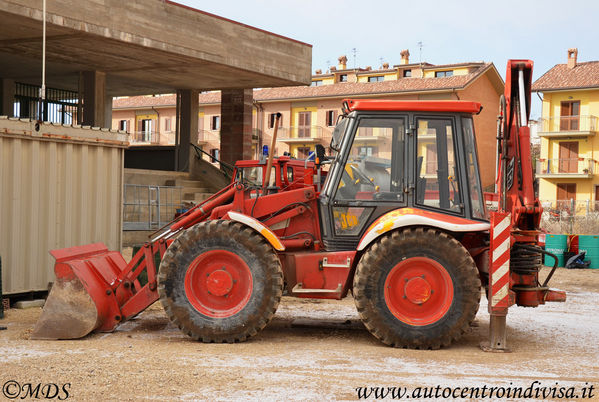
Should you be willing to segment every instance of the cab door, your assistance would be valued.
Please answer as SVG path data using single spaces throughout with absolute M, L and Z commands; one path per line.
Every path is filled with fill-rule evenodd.
M 323 239 L 327 250 L 345 250 L 355 248 L 366 229 L 376 218 L 389 211 L 406 205 L 406 197 L 404 191 L 407 177 L 406 170 L 406 129 L 407 115 L 375 114 L 365 115 L 357 114 L 353 128 L 344 138 L 342 146 L 342 154 L 332 176 L 327 179 L 333 181 L 326 186 L 327 192 L 321 203 L 321 212 L 323 228 Z

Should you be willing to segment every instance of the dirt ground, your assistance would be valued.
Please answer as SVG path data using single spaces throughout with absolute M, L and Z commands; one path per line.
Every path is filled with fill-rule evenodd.
M 462 340 L 449 348 L 435 351 L 395 349 L 383 345 L 367 332 L 360 322 L 351 298 L 339 301 L 300 300 L 285 296 L 274 319 L 264 331 L 248 342 L 237 344 L 203 344 L 190 340 L 168 321 L 159 303 L 155 304 L 137 318 L 122 325 L 113 333 L 95 333 L 81 340 L 67 341 L 35 341 L 27 339 L 42 309 L 10 310 L 0 324 L 8 329 L 0 332 L 0 386 L 12 381 L 22 384 L 71 384 L 67 387 L 69 399 L 78 400 L 248 400 L 358 400 L 357 387 L 467 387 L 529 387 L 536 379 L 542 387 L 575 387 L 579 395 L 583 387 L 599 387 L 599 270 L 574 270 L 558 269 L 552 285 L 568 292 L 568 302 L 547 304 L 536 309 L 513 307 L 508 315 L 508 345 L 513 353 L 483 353 L 478 344 L 487 338 L 489 317 L 484 296 L 474 326 Z

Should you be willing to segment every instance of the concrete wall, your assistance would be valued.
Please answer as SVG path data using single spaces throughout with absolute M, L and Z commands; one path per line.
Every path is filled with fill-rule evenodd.
M 3 291 L 8 294 L 47 289 L 48 283 L 54 281 L 54 259 L 48 254 L 49 250 L 88 244 L 95 242 L 103 242 L 111 249 L 119 250 L 121 245 L 123 170 L 123 153 L 127 144 L 125 135 L 113 132 L 43 124 L 37 132 L 34 122 L 0 118 L 0 253 L 3 265 L 2 273 Z

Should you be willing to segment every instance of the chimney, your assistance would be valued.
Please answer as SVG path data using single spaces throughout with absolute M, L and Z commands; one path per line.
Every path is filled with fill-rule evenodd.
M 571 48 L 569 49 L 568 50 L 568 54 L 567 65 L 568 69 L 572 69 L 576 66 L 578 49 L 576 48 Z
M 340 70 L 345 70 L 347 67 L 347 57 L 344 55 L 343 55 L 339 57 L 338 60 L 339 63 L 337 68 Z
M 410 54 L 408 49 L 407 49 L 400 51 L 401 60 L 400 64 L 402 65 L 409 64 L 409 58 Z
M 316 75 L 318 75 L 322 74 L 322 70 L 321 69 L 317 69 L 315 72 Z
M 389 67 L 389 63 L 386 62 L 382 64 L 382 68 L 384 69 L 388 69 Z

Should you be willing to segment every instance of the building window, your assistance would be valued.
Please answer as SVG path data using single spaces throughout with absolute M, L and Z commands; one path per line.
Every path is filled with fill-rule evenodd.
M 329 110 L 327 111 L 326 112 L 326 125 L 329 127 L 333 126 L 336 124 L 337 116 L 337 111 L 333 110 Z
M 368 77 L 368 82 L 379 82 L 384 81 L 384 76 L 370 76 L 372 77 Z
M 347 74 L 342 74 L 340 75 L 339 76 L 339 82 L 347 82 L 348 76 L 347 78 Z
M 276 113 L 271 113 L 269 116 L 268 128 L 274 128 L 275 123 L 276 119 Z M 283 125 L 283 117 L 281 114 L 281 118 L 279 120 L 279 127 L 282 127 Z
M 311 86 L 320 86 L 324 83 L 323 82 L 322 80 L 315 80 L 314 82 L 313 80 Z
M 142 120 L 141 121 L 141 136 L 142 142 L 149 142 L 152 140 L 153 128 L 154 123 L 152 119 L 144 119 Z
M 447 70 L 449 71 L 437 71 L 435 72 L 435 76 L 436 78 L 445 77 L 450 77 L 453 75 L 453 71 L 451 70 Z
M 580 101 L 562 101 L 560 107 L 560 131 L 575 131 L 579 130 L 580 108 Z
M 169 118 L 165 118 L 164 121 L 164 131 L 167 132 L 171 131 L 171 119 Z
M 411 69 L 406 69 L 408 70 L 403 70 L 403 77 L 411 77 L 412 75 L 412 73 Z
M 129 121 L 127 120 L 120 120 L 119 123 L 119 130 L 123 131 L 128 132 L 129 128 Z
M 367 157 L 375 155 L 377 155 L 377 147 L 369 146 L 358 146 L 357 149 L 358 156 L 363 157 Z
M 216 149 L 211 149 L 210 152 L 211 158 L 212 156 L 211 162 L 214 163 L 218 161 L 220 157 L 220 150 L 215 148 Z
M 220 116 L 218 115 L 214 115 L 211 119 L 211 130 L 219 130 L 220 128 Z

